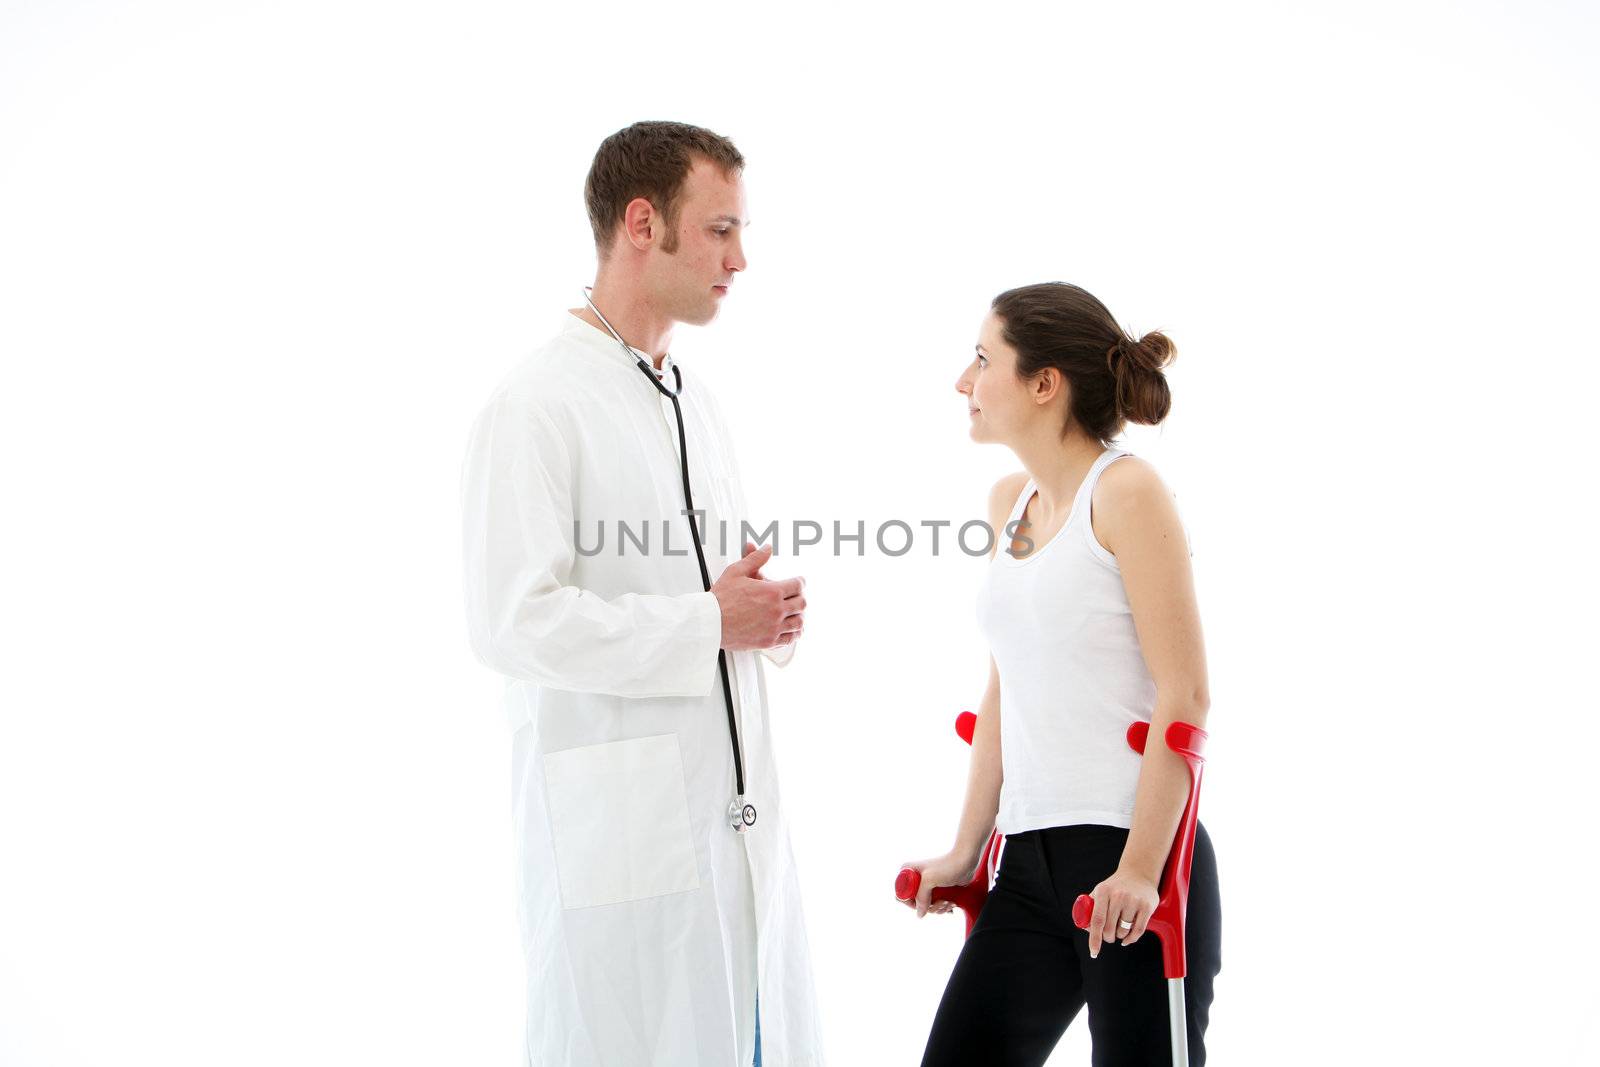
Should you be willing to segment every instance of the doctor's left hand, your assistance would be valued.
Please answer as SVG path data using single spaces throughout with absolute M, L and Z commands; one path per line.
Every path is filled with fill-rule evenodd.
M 1125 945 L 1134 943 L 1143 934 L 1159 900 L 1159 892 L 1155 883 L 1147 877 L 1120 868 L 1091 891 L 1094 904 L 1088 932 L 1090 957 L 1096 957 L 1102 944 L 1120 940 Z
M 805 601 L 803 593 L 805 584 L 804 577 L 797 576 L 789 581 L 797 584 L 793 593 L 785 599 L 785 625 L 794 628 L 781 634 L 773 647 L 781 647 L 796 642 L 803 631 Z M 755 543 L 747 541 L 743 543 L 745 557 L 757 551 L 758 547 Z M 773 581 L 761 572 L 761 567 L 757 567 L 752 573 L 752 577 L 764 581 Z
M 784 585 L 783 611 L 785 616 L 782 624 L 783 630 L 773 647 L 782 647 L 797 642 L 803 632 L 806 603 L 804 594 L 805 580 L 801 575 L 780 582 Z M 765 581 L 773 581 L 761 572 L 758 566 L 753 573 L 753 577 Z M 744 550 L 747 555 L 758 550 L 753 542 L 745 542 Z
M 774 582 L 760 574 L 760 568 L 771 558 L 771 546 L 758 547 L 746 541 L 744 556 L 726 567 L 710 590 L 717 598 L 722 617 L 722 648 L 732 651 L 764 649 L 793 643 L 802 632 L 806 603 L 803 593 L 804 579 L 797 577 Z

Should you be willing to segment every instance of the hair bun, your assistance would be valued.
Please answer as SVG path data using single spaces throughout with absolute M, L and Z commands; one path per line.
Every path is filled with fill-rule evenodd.
M 1116 403 L 1119 413 L 1135 422 L 1150 425 L 1158 424 L 1170 413 L 1171 401 L 1170 390 L 1163 371 L 1175 358 L 1176 350 L 1170 339 L 1158 331 L 1151 331 L 1136 341 L 1125 336 L 1120 337 L 1109 353 L 1114 359 Z
M 1160 373 L 1175 359 L 1176 350 L 1169 338 L 1159 331 L 1150 331 L 1136 341 L 1125 337 L 1118 345 L 1124 359 L 1133 366 L 1145 371 Z

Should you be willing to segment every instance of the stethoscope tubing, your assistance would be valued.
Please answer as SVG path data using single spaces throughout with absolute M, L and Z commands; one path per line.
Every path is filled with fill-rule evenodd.
M 668 389 L 655 373 L 654 368 L 625 342 L 594 304 L 586 287 L 584 291 L 585 300 L 609 332 L 632 358 L 643 375 L 661 394 L 671 400 L 677 426 L 683 494 L 704 591 L 710 591 L 712 585 L 698 527 L 695 522 L 688 466 L 685 423 L 679 398 L 683 385 L 681 372 L 677 366 L 673 366 L 675 389 Z M 740 740 L 733 703 L 725 649 L 718 648 L 718 668 L 725 704 L 736 779 L 737 807 L 744 810 L 745 782 Z

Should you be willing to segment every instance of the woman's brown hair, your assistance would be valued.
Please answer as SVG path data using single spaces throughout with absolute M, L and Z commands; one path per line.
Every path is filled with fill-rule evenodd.
M 1048 282 L 1011 289 L 998 295 L 990 306 L 1002 322 L 1004 341 L 1018 352 L 1017 375 L 1027 380 L 1051 366 L 1064 376 L 1069 389 L 1069 411 L 1063 437 L 1074 423 L 1105 448 L 1121 433 L 1127 421 L 1156 425 L 1170 412 L 1171 396 L 1163 369 L 1175 359 L 1176 348 L 1165 335 L 1155 330 L 1135 340 L 1127 334 L 1101 302 L 1081 287 L 1063 282 Z

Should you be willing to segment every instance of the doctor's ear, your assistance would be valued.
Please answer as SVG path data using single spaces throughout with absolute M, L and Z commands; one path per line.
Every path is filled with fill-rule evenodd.
M 657 231 L 662 226 L 662 218 L 650 201 L 643 197 L 635 197 L 625 208 L 622 225 L 624 238 L 637 249 L 642 250 L 648 248 L 653 239 L 661 236 Z

